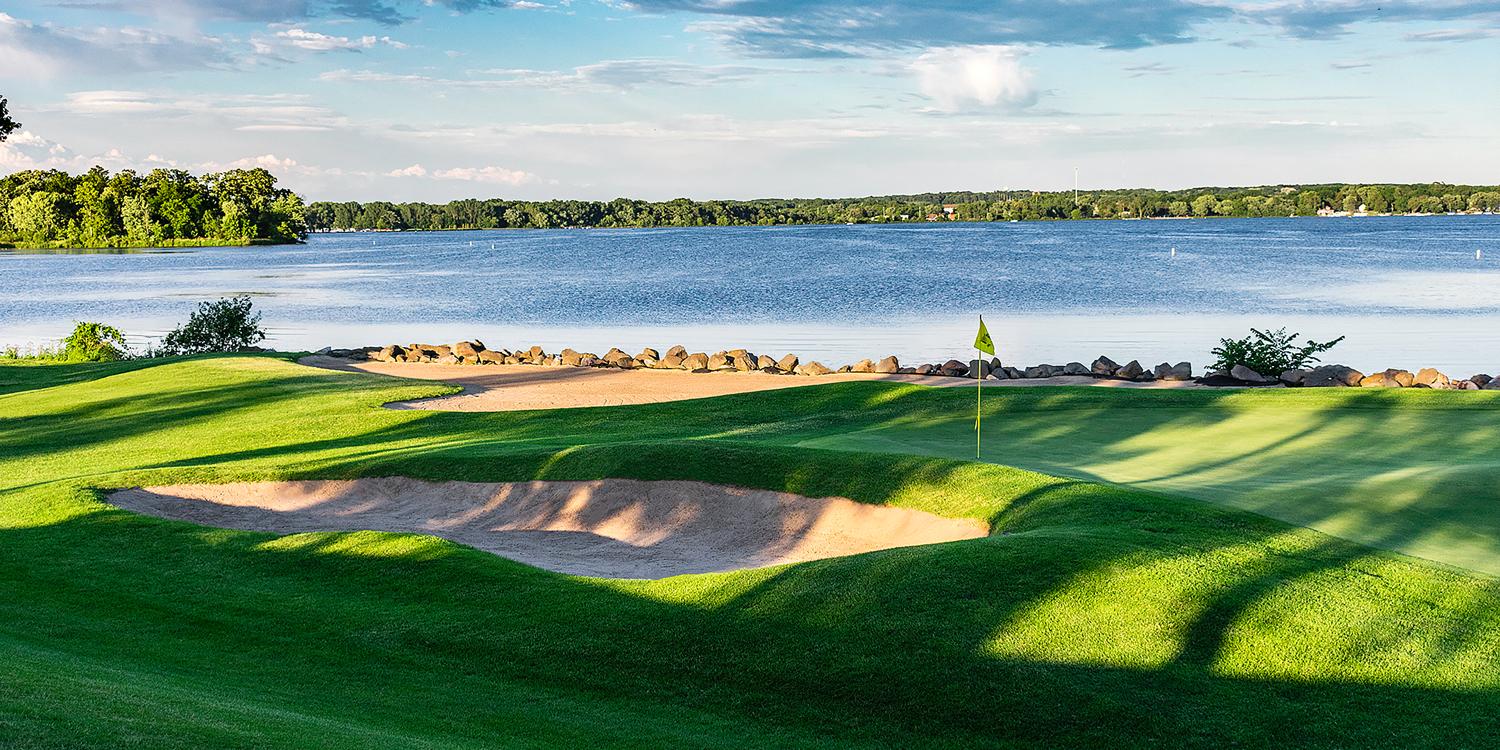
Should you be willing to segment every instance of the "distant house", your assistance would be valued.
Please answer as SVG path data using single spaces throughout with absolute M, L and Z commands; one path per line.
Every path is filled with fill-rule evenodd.
M 926 221 L 930 222 L 934 222 L 939 221 L 940 217 L 939 214 L 933 213 L 929 213 L 926 217 Z
M 945 215 L 952 217 L 955 213 L 957 208 L 957 204 L 942 204 L 942 210 Z

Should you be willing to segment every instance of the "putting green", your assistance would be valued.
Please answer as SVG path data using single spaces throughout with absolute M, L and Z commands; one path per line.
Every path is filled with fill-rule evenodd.
M 929 440 L 923 445 L 871 442 L 882 450 L 959 451 L 967 393 L 916 386 L 849 383 L 646 406 L 480 414 L 385 410 L 380 404 L 450 392 L 442 385 L 309 369 L 268 355 L 46 367 L 0 365 L 0 748 L 572 748 L 576 747 L 795 748 L 1148 747 L 1461 748 L 1500 734 L 1500 583 L 1491 577 L 1411 559 L 1242 511 L 1162 493 L 929 455 L 852 450 L 849 440 Z M 769 567 L 646 581 L 563 576 L 429 536 L 367 531 L 276 534 L 205 527 L 131 513 L 105 503 L 111 487 L 364 477 L 501 482 L 592 479 L 687 480 L 894 506 L 989 523 L 989 536 Z M 1011 442 L 1043 455 L 1054 448 L 1091 470 L 1184 449 L 1174 470 L 1213 469 L 1244 451 L 1157 441 L 1173 428 L 1215 437 L 1218 423 L 1295 430 L 1281 394 L 1203 395 L 1014 389 L 993 399 L 987 425 L 1010 420 Z M 1494 399 L 1465 401 L 1470 413 L 1432 406 L 1455 394 L 1313 394 L 1301 403 L 1307 440 L 1325 423 L 1361 430 L 1394 424 L 1388 443 L 1497 414 Z M 1434 434 L 1423 455 L 1435 462 L 1451 436 Z M 1459 456 L 1484 455 L 1478 440 Z
M 1295 390 L 1161 394 L 1117 391 L 1076 404 L 1062 388 L 1056 398 L 1020 398 L 992 389 L 984 397 L 994 408 L 983 421 L 983 460 L 1059 475 L 1169 492 L 1255 512 L 1362 543 L 1492 574 L 1500 574 L 1500 393 L 1399 391 L 1395 392 Z M 803 446 L 967 458 L 975 457 L 973 413 L 963 412 L 946 417 L 929 415 L 885 422 L 801 441 Z

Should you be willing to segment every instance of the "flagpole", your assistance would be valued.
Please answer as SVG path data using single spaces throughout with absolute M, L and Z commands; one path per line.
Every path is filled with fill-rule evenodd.
M 973 346 L 979 354 L 973 361 L 976 381 L 976 418 L 975 422 L 976 438 L 976 460 L 980 459 L 981 455 L 982 423 L 982 393 L 983 369 L 987 363 L 983 358 L 983 354 L 995 355 L 995 347 L 985 325 L 981 314 L 979 318 L 979 328 Z

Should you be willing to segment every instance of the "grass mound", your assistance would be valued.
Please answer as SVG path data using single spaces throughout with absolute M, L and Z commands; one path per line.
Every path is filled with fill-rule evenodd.
M 1236 510 L 1172 496 L 936 456 L 798 445 L 851 431 L 939 418 L 963 398 L 942 390 L 857 383 L 652 406 L 525 413 L 469 414 L 380 410 L 378 403 L 441 394 L 445 387 L 306 369 L 268 356 L 166 361 L 135 369 L 103 366 L 0 367 L 0 545 L 0 745 L 20 747 L 616 747 L 914 747 L 1129 746 L 1468 747 L 1500 730 L 1500 584 L 1490 577 L 1425 563 Z M 618 478 L 695 480 L 894 505 L 990 522 L 990 537 L 763 569 L 645 581 L 575 578 L 542 571 L 429 537 L 369 532 L 274 535 L 200 527 L 125 513 L 101 502 L 107 488 L 152 484 L 394 475 L 476 481 Z M 1069 430 L 1069 410 L 1114 408 L 1116 395 L 998 394 L 995 418 L 1053 410 L 1053 423 Z M 1348 407 L 1408 411 L 1406 404 L 1382 399 Z

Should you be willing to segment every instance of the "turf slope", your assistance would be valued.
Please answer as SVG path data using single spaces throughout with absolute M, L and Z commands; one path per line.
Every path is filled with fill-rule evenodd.
M 1480 747 L 1500 730 L 1500 586 L 1494 578 L 1413 560 L 1244 512 L 1171 496 L 938 457 L 798 446 L 803 441 L 936 416 L 961 405 L 963 394 L 904 386 L 850 384 L 663 405 L 534 413 L 460 414 L 381 410 L 378 403 L 442 393 L 444 387 L 309 370 L 271 357 L 237 357 L 105 368 L 0 367 L 0 502 L 0 746 L 13 747 L 879 747 L 1261 747 Z M 276 537 L 145 518 L 103 505 L 101 488 L 160 483 L 385 475 L 488 481 L 597 478 L 692 479 L 885 503 L 992 522 L 992 537 L 777 568 L 639 582 L 554 575 L 428 537 L 364 532 Z M 1060 424 L 1095 397 L 1057 394 Z M 1009 393 L 996 396 L 998 410 L 1051 408 Z M 1401 411 L 1403 403 L 1371 401 L 1369 408 Z

